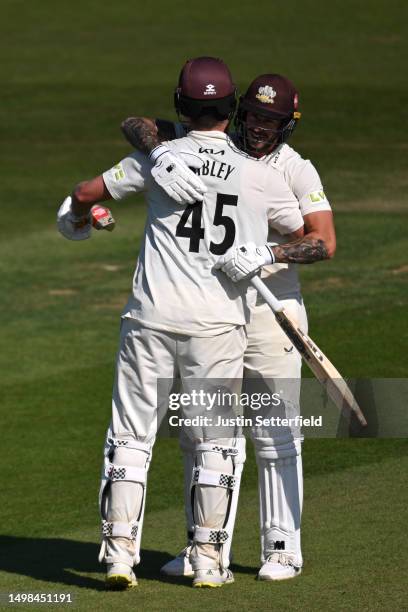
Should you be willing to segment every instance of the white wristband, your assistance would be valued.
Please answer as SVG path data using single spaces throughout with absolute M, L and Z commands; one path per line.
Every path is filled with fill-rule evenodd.
M 149 155 L 149 159 L 154 163 L 156 163 L 159 157 L 164 154 L 170 152 L 170 149 L 166 146 L 162 144 L 161 144 L 152 149 L 152 150 Z

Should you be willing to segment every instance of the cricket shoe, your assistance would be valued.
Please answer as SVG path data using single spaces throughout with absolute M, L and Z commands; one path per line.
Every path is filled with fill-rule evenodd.
M 196 570 L 194 573 L 193 587 L 197 588 L 201 588 L 205 587 L 210 588 L 214 588 L 224 586 L 222 585 L 233 583 L 234 581 L 233 573 L 229 569 L 224 570 L 218 569 L 207 569 L 205 570 Z
M 123 563 L 113 563 L 107 565 L 107 573 L 105 583 L 107 589 L 119 591 L 129 589 L 137 586 L 138 585 L 136 577 L 131 567 Z
M 272 553 L 267 559 L 259 571 L 258 576 L 258 580 L 273 581 L 291 579 L 301 574 L 301 567 L 294 565 L 293 560 L 287 555 L 280 553 Z
M 174 558 L 161 567 L 160 572 L 165 575 L 175 577 L 187 576 L 189 577 L 194 576 L 194 572 L 190 562 L 191 545 L 188 545 Z

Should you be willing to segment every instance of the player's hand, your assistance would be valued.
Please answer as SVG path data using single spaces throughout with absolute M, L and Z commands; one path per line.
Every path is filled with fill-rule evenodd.
M 99 205 L 92 206 L 89 214 L 81 217 L 76 217 L 72 211 L 72 199 L 69 195 L 64 201 L 57 214 L 57 224 L 59 232 L 66 238 L 72 240 L 84 240 L 90 238 L 92 226 L 97 230 L 105 229 L 111 232 L 115 226 L 115 221 L 109 208 Z
M 90 214 L 82 217 L 78 217 L 73 214 L 71 206 L 72 204 L 72 199 L 69 195 L 64 201 L 58 211 L 57 216 L 57 223 L 58 231 L 66 238 L 70 240 L 84 240 L 89 238 L 91 234 L 91 229 L 92 227 Z
M 199 156 L 187 152 L 176 154 L 172 153 L 168 147 L 164 145 L 160 145 L 152 150 L 149 157 L 154 163 L 151 173 L 155 181 L 173 200 L 182 205 L 194 203 L 196 201 L 202 201 L 207 188 L 201 180 L 190 168 L 201 168 L 204 162 Z
M 246 278 L 250 278 L 256 274 L 264 265 L 274 263 L 274 256 L 272 251 L 268 245 L 257 246 L 253 243 L 247 243 L 237 247 L 233 247 L 227 251 L 224 255 L 219 258 L 214 267 L 216 269 L 220 269 L 234 282 L 238 282 Z

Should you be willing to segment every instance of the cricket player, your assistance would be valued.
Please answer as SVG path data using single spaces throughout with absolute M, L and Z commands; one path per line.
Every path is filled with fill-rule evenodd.
M 219 257 L 234 245 L 252 241 L 266 243 L 269 226 L 292 239 L 303 235 L 303 221 L 297 201 L 280 173 L 237 150 L 225 132 L 235 107 L 235 88 L 229 70 L 220 59 L 204 57 L 188 61 L 181 72 L 175 102 L 189 120 L 191 129 L 186 137 L 166 143 L 166 154 L 200 161 L 198 172 L 204 186 L 196 182 L 192 189 L 201 189 L 203 201 L 182 207 L 152 178 L 151 169 L 172 175 L 172 163 L 155 161 L 136 151 L 98 177 L 78 185 L 60 208 L 58 222 L 61 233 L 68 238 L 85 237 L 90 228 L 89 211 L 95 203 L 111 199 L 120 200 L 131 194 L 144 191 L 147 197 L 148 213 L 143 240 L 133 280 L 133 291 L 123 313 L 112 405 L 112 420 L 106 437 L 104 465 L 100 496 L 103 540 L 99 559 L 107 564 L 107 587 L 128 588 L 137 584 L 133 566 L 138 563 L 146 492 L 147 474 L 158 426 L 168 402 L 168 395 L 175 375 L 179 374 L 185 392 L 197 391 L 197 383 L 207 391 L 215 391 L 221 378 L 224 387 L 235 392 L 243 371 L 243 356 L 246 345 L 245 325 L 249 320 L 252 294 L 215 269 Z M 234 580 L 228 566 L 239 488 L 240 474 L 245 457 L 244 442 L 233 426 L 225 435 L 214 434 L 214 428 L 203 425 L 186 432 L 191 444 L 194 465 L 189 485 L 194 531 L 189 557 L 194 574 L 193 587 L 220 586 Z M 186 410 L 186 417 L 194 415 Z
M 269 260 L 260 257 L 255 244 L 244 245 L 245 251 L 233 248 L 218 264 L 235 281 L 246 277 L 262 268 L 262 277 L 275 296 L 282 301 L 289 312 L 307 333 L 307 318 L 302 299 L 296 264 L 305 264 L 331 258 L 335 253 L 336 242 L 332 211 L 324 192 L 320 178 L 314 166 L 286 143 L 300 118 L 297 90 L 287 78 L 276 74 L 265 74 L 256 78 L 240 99 L 235 123 L 236 133 L 232 137 L 239 148 L 255 159 L 277 170 L 295 195 L 304 220 L 305 235 L 295 243 L 283 244 L 285 239 L 271 228 L 268 236 Z M 300 536 L 303 484 L 300 435 L 289 435 L 281 429 L 271 429 L 267 432 L 254 428 L 252 432 L 258 466 L 261 534 L 261 567 L 257 577 L 263 580 L 278 580 L 292 578 L 299 575 L 303 564 Z M 285 401 L 295 407 L 295 414 L 299 406 L 301 358 L 277 323 L 268 306 L 259 297 L 246 328 L 248 340 L 244 358 L 245 377 L 263 380 L 272 393 L 284 389 Z M 160 138 L 176 138 L 184 134 L 188 126 L 161 120 L 154 121 L 144 118 L 129 118 L 121 124 L 125 136 L 135 147 L 146 152 L 159 145 Z M 177 557 L 163 566 L 162 572 L 171 576 L 188 575 L 192 573 L 190 554 L 194 521 L 190 509 L 188 484 L 193 462 L 192 447 L 187 436 L 182 432 L 179 440 L 183 453 L 185 477 L 185 502 L 188 540 L 187 545 Z M 184 179 L 188 182 L 189 176 L 184 173 Z

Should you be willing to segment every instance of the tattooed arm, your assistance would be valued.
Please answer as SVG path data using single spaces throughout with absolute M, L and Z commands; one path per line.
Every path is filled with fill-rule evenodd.
M 296 240 L 284 244 L 270 247 L 274 254 L 276 263 L 291 263 L 308 264 L 323 260 L 333 258 L 336 247 L 336 239 L 332 211 L 321 211 L 304 216 L 305 231 L 305 235 L 302 237 L 291 236 Z
M 264 266 L 274 263 L 292 263 L 309 264 L 318 261 L 331 258 L 335 251 L 335 233 L 331 211 L 322 211 L 303 216 L 304 226 L 287 236 L 293 241 L 274 246 L 270 244 L 258 246 L 253 243 L 248 243 L 232 248 L 219 258 L 214 267 L 221 270 L 236 283 L 255 274 Z
M 173 152 L 166 144 L 160 144 L 166 140 L 172 140 L 177 137 L 175 123 L 159 119 L 155 120 L 141 117 L 129 117 L 121 125 L 122 132 L 130 144 L 140 152 L 148 156 L 153 165 L 151 173 L 155 181 L 167 194 L 171 198 L 181 205 L 192 204 L 197 201 L 202 201 L 207 188 L 200 178 L 195 174 L 191 168 L 200 168 L 204 161 L 198 156 L 193 154 Z
M 155 120 L 150 118 L 138 117 L 129 117 L 122 122 L 121 129 L 127 141 L 135 148 L 148 156 L 152 150 L 162 142 L 166 140 L 173 140 L 176 136 L 175 128 L 173 122 L 159 119 Z
M 288 244 L 273 246 L 272 250 L 275 256 L 275 263 L 299 263 L 304 264 L 313 263 L 317 261 L 323 260 L 328 258 L 327 250 L 324 241 L 320 239 L 312 238 L 306 236 L 298 240 Z

